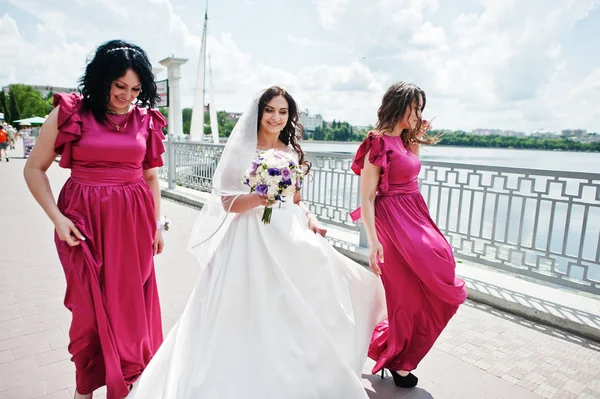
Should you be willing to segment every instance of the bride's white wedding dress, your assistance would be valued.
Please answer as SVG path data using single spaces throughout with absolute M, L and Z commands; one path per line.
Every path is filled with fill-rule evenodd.
M 322 237 L 309 230 L 304 213 L 290 200 L 278 208 L 274 207 L 270 225 L 261 222 L 263 208 L 259 207 L 236 215 L 194 289 L 181 317 L 134 387 L 128 399 L 343 399 L 368 398 L 360 380 L 373 327 L 385 317 L 385 301 L 381 281 L 369 271 L 340 254 Z

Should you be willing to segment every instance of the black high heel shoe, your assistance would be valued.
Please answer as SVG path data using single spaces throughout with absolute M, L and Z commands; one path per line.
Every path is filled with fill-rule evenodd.
M 410 372 L 407 376 L 402 376 L 395 371 L 391 370 L 389 370 L 392 375 L 395 385 L 399 387 L 406 388 L 412 388 L 416 386 L 418 382 L 418 378 Z

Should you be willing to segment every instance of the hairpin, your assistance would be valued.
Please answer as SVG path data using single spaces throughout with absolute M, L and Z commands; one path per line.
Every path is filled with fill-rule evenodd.
M 134 48 L 126 47 L 119 47 L 108 50 L 107 53 L 108 53 L 120 50 L 127 51 L 125 50 L 130 50 L 135 52 L 141 55 L 141 52 Z

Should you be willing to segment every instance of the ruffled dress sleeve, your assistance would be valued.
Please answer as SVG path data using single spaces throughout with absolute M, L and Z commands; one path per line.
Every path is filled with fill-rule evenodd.
M 81 96 L 76 93 L 56 93 L 54 96 L 54 106 L 60 106 L 57 118 L 58 131 L 54 146 L 54 152 L 61 155 L 59 165 L 64 168 L 71 168 L 72 160 L 72 145 L 81 138 L 81 129 L 82 121 L 80 113 L 82 100 Z
M 158 110 L 154 109 L 148 110 L 149 120 L 149 134 L 146 147 L 146 153 L 142 165 L 143 169 L 149 169 L 162 166 L 164 165 L 162 158 L 162 155 L 165 151 L 163 140 L 165 139 L 162 129 L 167 125 L 167 121 Z
M 379 189 L 384 191 L 388 189 L 388 171 L 390 158 L 392 153 L 392 149 L 387 144 L 380 134 L 371 132 L 360 145 L 357 152 L 351 167 L 352 171 L 359 176 L 364 165 L 365 156 L 369 153 L 369 162 L 382 168 L 379 185 Z

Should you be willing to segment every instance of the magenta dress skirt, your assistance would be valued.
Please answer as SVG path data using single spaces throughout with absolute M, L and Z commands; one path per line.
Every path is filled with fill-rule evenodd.
M 433 345 L 447 324 L 467 297 L 464 282 L 455 276 L 455 261 L 451 247 L 431 218 L 425 202 L 419 190 L 417 178 L 421 167 L 420 159 L 403 145 L 402 137 L 393 137 L 372 132 L 362 143 L 356 154 L 352 169 L 356 174 L 360 174 L 367 154 L 371 163 L 382 169 L 375 205 L 375 221 L 377 236 L 383 247 L 384 263 L 379 264 L 387 303 L 388 319 L 379 324 L 374 330 L 368 354 L 376 362 L 372 372 L 376 373 L 383 368 L 394 370 L 414 370 Z M 354 212 L 353 218 L 360 218 L 360 212 Z

